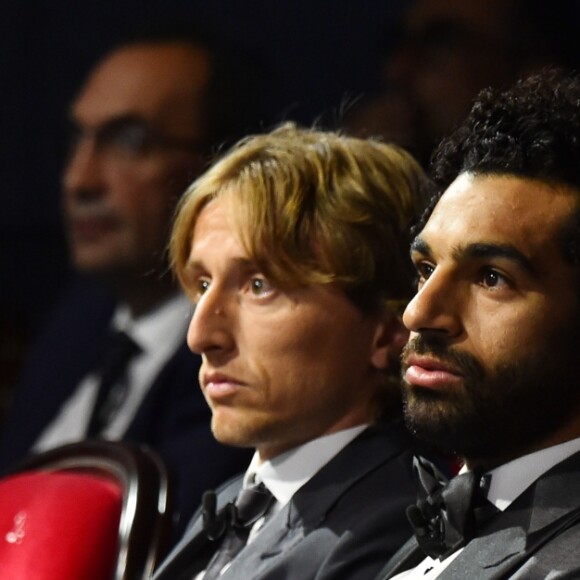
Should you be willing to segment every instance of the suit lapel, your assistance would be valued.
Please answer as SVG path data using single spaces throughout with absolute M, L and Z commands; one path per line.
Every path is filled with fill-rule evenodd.
M 573 490 L 580 489 L 580 453 L 577 453 L 547 472 L 533 484 L 504 512 L 489 523 L 482 531 L 482 535 L 470 542 L 459 556 L 438 576 L 439 580 L 462 578 L 476 578 L 480 580 L 497 580 L 511 576 L 532 554 L 570 524 L 580 521 L 580 497 Z M 419 564 L 425 557 L 412 537 L 391 559 L 376 580 L 386 580 L 401 572 L 411 569 Z
M 252 543 L 248 545 L 222 576 L 222 580 L 238 580 L 242 578 L 259 578 L 267 569 L 272 567 L 313 530 L 321 526 L 330 512 L 345 493 L 362 478 L 382 464 L 401 453 L 402 445 L 408 445 L 408 437 L 402 426 L 396 424 L 389 427 L 373 427 L 366 430 L 358 436 L 307 482 L 284 508 L 271 519 Z M 381 429 L 387 429 L 391 432 L 389 439 L 378 435 Z
M 153 580 L 191 580 L 200 569 L 200 564 L 206 562 L 215 550 L 215 544 L 208 539 L 203 530 L 203 522 L 200 507 L 193 517 L 191 525 L 185 533 L 183 538 L 175 547 L 156 572 Z M 226 482 L 218 491 L 217 506 L 218 511 L 230 501 L 234 501 L 242 486 L 244 476 L 238 476 Z
M 483 531 L 481 537 L 474 539 L 440 576 L 442 578 L 475 577 L 482 580 L 504 578 L 508 573 L 512 573 L 538 549 L 572 522 L 580 520 L 580 498 L 575 490 L 580 489 L 580 453 L 577 453 L 548 471 L 533 484 L 504 512 L 492 521 Z
M 420 549 L 414 536 L 412 536 L 391 558 L 378 575 L 375 580 L 386 580 L 400 573 L 415 567 L 423 561 L 426 557 L 422 550 Z

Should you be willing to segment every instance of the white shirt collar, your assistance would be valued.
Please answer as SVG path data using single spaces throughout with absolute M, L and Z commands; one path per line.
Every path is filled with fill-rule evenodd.
M 141 352 L 129 363 L 127 381 L 130 387 L 125 401 L 113 420 L 103 432 L 103 436 L 109 439 L 118 439 L 122 438 L 138 410 L 149 389 L 171 356 L 184 342 L 188 322 L 191 316 L 192 308 L 187 298 L 180 293 L 166 301 L 153 311 L 134 320 L 127 306 L 119 306 L 115 312 L 111 326 L 116 330 L 123 330 L 140 346 Z M 36 452 L 81 439 L 85 436 L 86 426 L 94 404 L 98 379 L 95 373 L 89 373 L 79 384 L 53 420 L 45 429 L 37 440 L 34 446 Z
M 570 456 L 580 450 L 580 437 L 563 443 L 531 453 L 504 464 L 490 471 L 492 476 L 488 493 L 488 499 L 499 509 L 503 511 L 528 487 L 547 471 Z
M 137 318 L 132 317 L 129 307 L 123 304 L 118 307 L 114 314 L 112 325 L 115 330 L 121 330 L 127 333 L 140 347 L 143 352 L 157 351 L 162 352 L 170 352 L 176 349 L 179 341 L 183 340 L 184 333 L 192 314 L 192 305 L 182 293 L 179 293 L 161 304 L 153 310 Z
M 263 482 L 276 499 L 280 507 L 286 505 L 295 493 L 317 472 L 325 465 L 359 434 L 366 429 L 369 425 L 361 425 L 317 438 L 284 453 L 272 459 L 261 463 L 258 452 L 255 453 L 244 477 L 244 488 L 256 481 Z

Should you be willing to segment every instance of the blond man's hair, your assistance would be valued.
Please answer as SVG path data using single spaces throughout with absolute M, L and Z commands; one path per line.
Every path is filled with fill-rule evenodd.
M 292 124 L 286 124 L 267 134 L 251 136 L 241 141 L 190 186 L 179 204 L 170 243 L 170 256 L 173 270 L 183 284 L 195 226 L 202 209 L 215 198 L 227 195 L 233 202 L 234 226 L 249 257 L 272 282 L 283 287 L 317 284 L 337 284 L 364 313 L 386 304 L 399 313 L 413 293 L 413 275 L 408 256 L 410 227 L 418 218 L 425 204 L 427 189 L 427 180 L 419 164 L 402 148 L 372 140 L 355 138 L 331 132 L 299 128 Z

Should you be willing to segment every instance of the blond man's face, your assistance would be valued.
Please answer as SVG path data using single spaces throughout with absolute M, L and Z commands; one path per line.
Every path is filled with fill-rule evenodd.
M 381 317 L 364 316 L 342 292 L 330 285 L 314 285 L 292 290 L 282 290 L 269 281 L 247 255 L 233 227 L 231 201 L 222 195 L 209 203 L 201 212 L 195 225 L 189 259 L 183 273 L 183 283 L 195 306 L 187 338 L 190 349 L 203 357 L 200 375 L 201 389 L 213 412 L 212 429 L 217 439 L 224 443 L 257 448 L 264 460 L 311 439 L 342 429 L 372 421 L 375 413 L 375 397 L 380 371 L 388 363 L 382 344 L 384 327 Z

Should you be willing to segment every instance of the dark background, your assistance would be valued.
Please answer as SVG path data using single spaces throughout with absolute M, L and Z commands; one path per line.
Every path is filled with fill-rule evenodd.
M 11 360 L 9 350 L 33 334 L 63 285 L 67 271 L 66 251 L 60 223 L 60 175 L 66 150 L 66 108 L 95 60 L 105 52 L 111 43 L 136 21 L 181 16 L 199 19 L 220 30 L 224 37 L 252 51 L 277 71 L 283 87 L 283 101 L 279 108 L 285 112 L 285 117 L 309 124 L 324 114 L 326 119 L 339 119 L 342 106 L 373 88 L 376 79 L 381 47 L 388 42 L 406 0 L 194 0 L 48 1 L 4 0 L 0 22 L 1 128 L 0 147 L 0 320 L 3 335 L 11 338 L 3 344 L 0 360 Z
M 236 44 L 263 61 L 279 80 L 280 103 L 273 103 L 271 110 L 280 111 L 280 120 L 294 120 L 307 125 L 315 122 L 330 128 L 338 127 L 348 105 L 381 87 L 381 64 L 397 40 L 395 32 L 406 7 L 412 0 L 62 0 L 3 0 L 0 13 L 0 418 L 2 413 L 2 389 L 15 378 L 24 351 L 66 283 L 69 269 L 60 213 L 60 182 L 67 146 L 67 108 L 91 67 L 126 31 L 147 20 L 196 20 L 218 32 L 228 44 Z M 557 23 L 552 32 L 558 35 L 576 34 L 580 27 L 580 0 L 553 0 L 546 8 L 558 14 L 558 8 L 574 16 L 564 32 Z

